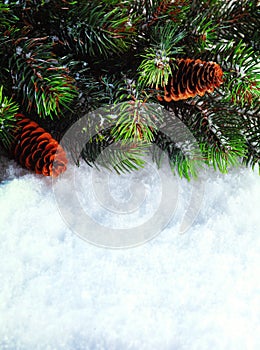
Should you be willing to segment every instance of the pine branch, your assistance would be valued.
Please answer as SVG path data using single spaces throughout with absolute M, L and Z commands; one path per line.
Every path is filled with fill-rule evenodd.
M 66 23 L 68 12 L 71 8 L 77 5 L 77 1 L 69 0 L 36 0 L 32 1 L 24 0 L 9 0 L 9 6 L 11 11 L 19 20 L 18 24 L 21 29 L 25 29 L 30 31 L 32 37 L 40 37 L 48 35 L 55 35 L 56 28 L 61 27 L 62 23 Z
M 124 52 L 128 49 L 130 42 L 130 36 L 132 41 L 135 33 L 127 1 L 123 4 L 119 4 L 115 7 L 112 1 L 106 1 L 96 1 L 79 3 L 77 7 L 72 7 L 68 14 L 68 26 L 58 34 L 61 40 L 70 51 L 76 53 L 77 57 L 85 59 L 89 56 L 94 57 L 98 56 L 105 57 L 109 57 L 111 53 L 116 54 Z M 75 24 L 75 18 L 77 19 Z
M 169 135 L 169 129 L 172 127 L 176 128 L 176 121 L 171 118 L 166 121 L 167 126 L 166 128 L 167 132 L 165 133 L 161 130 L 155 131 L 154 136 L 153 146 L 151 149 L 152 158 L 156 163 L 159 168 L 162 162 L 167 154 L 168 158 L 169 164 L 173 173 L 177 173 L 180 177 L 184 177 L 189 180 L 193 177 L 197 177 L 199 172 L 199 168 L 202 163 L 202 158 L 200 153 L 195 145 L 189 142 L 175 142 Z M 175 136 L 179 139 L 182 135 L 183 131 L 180 127 L 179 131 L 174 131 Z
M 144 53 L 140 55 L 143 59 L 138 69 L 139 73 L 139 83 L 143 88 L 148 86 L 158 88 L 159 86 L 163 86 L 168 83 L 168 79 L 172 73 L 172 70 L 174 66 L 174 56 L 183 52 L 183 47 L 178 44 L 185 36 L 185 32 L 177 32 L 178 26 L 173 23 L 169 23 L 163 27 L 157 26 L 153 29 L 151 37 L 151 46 L 146 49 Z M 172 60 L 173 64 L 169 64 Z
M 107 134 L 102 141 L 99 134 L 94 140 L 93 138 L 91 142 L 86 143 L 81 153 L 81 157 L 88 165 L 93 166 L 93 165 L 99 169 L 99 167 L 103 167 L 109 170 L 115 170 L 119 174 L 131 171 L 136 170 L 144 166 L 145 162 L 142 158 L 147 151 L 147 145 L 141 143 L 135 144 L 131 142 L 122 144 L 121 142 L 117 142 L 110 136 L 110 129 Z
M 209 165 L 213 165 L 214 169 L 219 168 L 220 171 L 227 172 L 229 167 L 239 164 L 246 151 L 246 140 L 240 129 L 241 121 L 240 117 L 237 114 L 235 109 L 231 112 L 228 104 L 223 104 L 219 101 L 214 104 L 211 99 L 205 98 L 196 102 L 177 102 L 171 104 L 170 108 L 173 112 L 174 116 L 182 120 L 196 139 L 200 149 L 200 154 L 197 158 Z
M 225 75 L 226 79 L 226 83 L 225 86 L 230 93 L 225 95 L 227 100 L 231 99 L 233 103 L 238 104 L 242 106 L 242 108 L 245 103 L 249 103 L 253 106 L 258 104 L 260 95 L 260 62 L 259 57 L 256 56 L 252 48 L 248 48 L 240 41 L 233 49 L 229 56 L 228 54 L 223 62 L 227 67 Z
M 186 19 L 186 15 L 189 8 L 190 0 L 175 0 L 174 2 L 170 0 L 152 0 L 154 1 L 146 0 L 140 1 L 133 1 L 132 8 L 133 15 L 137 17 L 137 24 L 138 30 L 142 35 L 141 31 L 148 31 L 146 34 L 150 33 L 149 32 L 149 28 L 157 24 L 161 25 L 165 25 L 165 20 L 169 19 L 171 21 L 179 24 Z
M 128 102 L 108 108 L 99 109 L 90 113 L 80 120 L 73 126 L 72 137 L 66 136 L 64 143 L 68 154 L 70 154 L 75 163 L 79 165 L 81 159 L 91 166 L 95 165 L 98 169 L 101 165 L 109 169 L 113 169 L 118 173 L 132 170 L 136 170 L 144 165 L 143 157 L 150 143 L 142 138 L 140 134 L 135 134 L 136 130 L 141 131 L 141 121 L 136 123 L 132 105 Z M 129 128 L 128 132 L 132 133 L 132 137 L 125 135 L 126 129 L 125 127 Z M 138 128 L 134 128 L 130 120 L 131 119 Z M 147 124 L 142 124 L 143 128 L 147 128 Z
M 219 39 L 224 40 L 234 40 L 238 43 L 242 40 L 250 46 L 255 50 L 260 50 L 259 42 L 260 36 L 260 10 L 259 5 L 257 1 L 238 0 L 230 3 L 226 2 L 222 2 L 220 10 L 221 15 L 219 18 L 223 28 L 220 32 Z M 228 26 L 231 30 L 229 31 L 223 29 Z
M 0 140 L 7 150 L 10 146 L 13 140 L 13 133 L 16 128 L 16 121 L 15 114 L 17 113 L 19 106 L 10 98 L 9 98 L 3 94 L 3 86 L 1 86 L 0 89 Z
M 70 145 L 71 153 L 75 153 L 76 163 L 82 158 L 92 166 L 105 166 L 118 172 L 137 169 L 143 165 L 143 157 L 151 145 L 154 158 L 158 163 L 166 153 L 173 171 L 187 178 L 196 175 L 202 162 L 226 172 L 228 168 L 242 162 L 253 167 L 259 164 L 260 155 L 259 94 L 259 49 L 260 7 L 257 0 L 222 1 L 218 0 L 148 0 L 134 1 L 104 0 L 100 1 L 46 0 L 9 0 L 0 5 L 0 55 L 2 66 L 0 77 L 6 97 L 6 104 L 18 108 L 14 101 L 18 102 L 22 111 L 27 112 L 39 122 L 40 117 L 52 117 L 41 121 L 44 127 L 59 138 L 77 121 L 89 113 L 108 104 L 119 104 L 112 114 L 108 112 L 100 119 L 91 117 L 79 133 L 84 146 L 82 150 L 74 149 L 75 145 Z M 8 139 L 11 134 L 12 114 L 6 117 L 12 109 L 2 110 L 5 126 L 0 131 L 0 139 L 4 134 Z M 168 132 L 177 132 L 180 137 L 178 142 L 169 137 Z M 195 145 L 183 131 L 184 125 L 194 139 Z M 169 111 L 167 115 L 161 116 L 158 110 L 163 107 Z M 143 107 L 157 102 L 157 109 L 151 105 L 151 110 L 145 111 Z M 176 130 L 177 120 L 182 124 Z M 161 129 L 163 121 L 166 129 Z
M 253 110 L 250 105 L 248 105 L 239 111 L 241 115 L 241 126 L 243 134 L 246 139 L 246 153 L 243 159 L 244 164 L 253 168 L 258 164 L 259 171 L 260 173 L 260 108 L 259 103 Z
M 60 115 L 64 109 L 68 109 L 76 94 L 76 90 L 74 80 L 70 77 L 68 68 L 60 64 L 59 60 L 52 55 L 52 45 L 47 37 L 42 38 L 33 38 L 29 39 L 23 38 L 19 38 L 14 44 L 15 51 L 12 56 L 9 62 L 9 70 L 13 79 L 13 86 L 14 92 L 18 99 L 21 98 L 21 104 L 25 106 L 26 111 L 30 113 L 33 109 L 41 117 L 52 117 Z
M 1 34 L 3 33 L 13 25 L 18 19 L 18 17 L 14 15 L 10 8 L 10 5 L 8 4 L 2 4 L 4 3 L 0 4 L 0 30 Z

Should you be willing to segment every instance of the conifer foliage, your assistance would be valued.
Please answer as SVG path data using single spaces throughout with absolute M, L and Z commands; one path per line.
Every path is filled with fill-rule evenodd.
M 89 123 L 82 127 L 82 132 L 87 138 L 80 157 L 90 165 L 97 164 L 101 153 L 107 147 L 139 138 L 127 150 L 123 147 L 107 152 L 103 164 L 109 164 L 119 172 L 137 169 L 145 163 L 141 160 L 148 150 L 160 164 L 156 147 L 168 156 L 173 171 L 187 178 L 195 174 L 192 155 L 184 150 L 188 142 L 183 139 L 184 147 L 167 138 L 142 111 L 145 104 L 154 103 L 167 110 L 168 115 L 163 122 L 169 130 L 174 129 L 176 118 L 188 128 L 199 145 L 200 156 L 196 155 L 197 160 L 225 172 L 232 166 L 242 163 L 251 167 L 260 166 L 260 107 L 259 102 L 260 14 L 259 0 L 224 1 L 220 0 L 83 0 L 6 0 L 0 4 L 0 146 L 5 148 L 22 166 L 45 175 L 57 175 L 66 169 L 66 154 L 57 144 L 70 126 L 89 113 Z M 88 125 L 94 122 L 90 112 L 108 105 L 119 106 L 109 128 L 110 116 L 105 114 L 107 128 L 103 131 L 101 121 L 96 124 L 96 135 L 90 139 L 88 133 Z M 58 151 L 61 160 L 59 164 L 53 163 L 54 150 Z M 158 109 L 154 108 L 150 115 L 155 116 Z

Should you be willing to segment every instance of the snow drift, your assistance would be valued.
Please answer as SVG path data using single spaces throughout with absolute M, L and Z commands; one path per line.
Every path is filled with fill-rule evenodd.
M 98 247 L 79 238 L 66 224 L 60 214 L 53 191 L 51 179 L 38 177 L 23 170 L 13 163 L 6 164 L 6 160 L 2 158 L 0 171 L 2 182 L 0 188 L 0 255 L 1 259 L 0 274 L 0 348 L 11 350 L 31 350 L 144 349 L 175 349 L 256 350 L 260 348 L 260 231 L 260 185 L 258 173 L 244 168 L 232 170 L 227 176 L 208 170 L 204 175 L 204 197 L 196 219 L 184 234 L 179 234 L 179 226 L 187 205 L 190 184 L 185 180 L 174 178 L 180 194 L 173 217 L 160 233 L 147 242 L 130 249 L 111 249 Z M 111 190 L 116 200 L 124 202 L 128 190 L 126 185 L 129 174 L 120 178 L 116 175 L 111 175 Z M 137 223 L 150 215 L 156 203 L 157 181 L 147 181 L 148 194 L 154 190 L 154 199 L 149 199 L 139 217 L 132 218 Z M 89 179 L 90 170 L 84 165 L 73 170 L 82 190 Z M 107 225 L 127 225 L 122 220 L 118 223 L 115 218 L 104 217 Z M 94 216 L 102 215 L 94 205 Z M 80 200 L 84 203 L 84 195 Z

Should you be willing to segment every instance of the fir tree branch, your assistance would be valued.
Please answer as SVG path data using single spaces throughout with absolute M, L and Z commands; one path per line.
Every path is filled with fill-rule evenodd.
M 172 73 L 170 62 L 171 60 L 174 66 L 174 55 L 183 53 L 183 47 L 177 44 L 185 37 L 185 32 L 177 32 L 178 26 L 173 23 L 169 23 L 163 27 L 157 25 L 153 30 L 151 38 L 151 46 L 145 50 L 144 54 L 140 54 L 143 59 L 138 69 L 139 73 L 139 82 L 142 88 L 147 87 L 157 88 L 160 86 L 164 86 L 167 84 L 169 77 Z
M 20 104 L 20 109 L 37 118 L 49 116 L 54 120 L 41 120 L 56 134 L 62 135 L 73 123 L 87 113 L 107 104 L 119 103 L 115 119 L 106 116 L 107 129 L 103 130 L 99 120 L 90 120 L 90 124 L 96 122 L 96 131 L 81 152 L 81 156 L 88 164 L 112 168 L 119 172 L 136 169 L 143 165 L 142 155 L 146 154 L 147 148 L 152 142 L 154 159 L 160 163 L 162 154 L 167 154 L 173 171 L 189 179 L 198 172 L 197 166 L 202 162 L 226 172 L 229 167 L 242 162 L 253 167 L 259 164 L 260 155 L 259 94 L 259 49 L 260 7 L 257 1 L 240 0 L 236 1 L 206 0 L 148 0 L 134 1 L 104 0 L 100 1 L 48 0 L 9 0 L 0 5 L 0 55 L 2 66 L 0 77 L 6 96 L 12 96 Z M 169 110 L 169 116 L 164 116 L 166 126 L 169 130 L 176 127 L 176 118 L 186 125 L 199 145 L 192 154 L 183 134 L 182 142 L 176 142 L 163 133 L 153 117 L 157 111 L 146 113 L 139 108 L 145 102 L 158 102 L 158 89 L 165 89 L 161 104 Z M 2 118 L 6 123 L 10 121 L 10 128 L 5 126 L 0 134 L 10 138 L 12 116 Z M 224 82 L 220 87 L 220 70 L 224 71 Z M 86 124 L 87 131 L 83 136 L 88 138 L 90 130 Z M 7 97 L 6 103 L 15 103 Z M 56 118 L 63 113 L 64 119 Z
M 109 169 L 113 169 L 118 173 L 127 171 L 136 170 L 144 165 L 143 157 L 150 143 L 142 139 L 140 135 L 133 134 L 132 137 L 125 137 L 125 131 L 119 128 L 124 127 L 131 117 L 134 121 L 132 106 L 128 103 L 121 106 L 117 105 L 110 108 L 99 109 L 90 113 L 83 118 L 79 120 L 72 139 L 70 139 L 66 142 L 67 152 L 70 153 L 75 163 L 79 165 L 81 159 L 91 166 L 95 165 L 98 169 L 101 166 Z M 135 129 L 133 128 L 129 130 L 132 134 Z M 126 127 L 131 127 L 130 122 Z M 144 123 L 143 127 L 148 127 Z M 140 120 L 138 126 L 141 125 Z
M 78 57 L 99 56 L 108 57 L 112 53 L 116 54 L 124 52 L 128 49 L 130 43 L 129 38 L 133 39 L 135 30 L 127 4 L 128 3 L 117 6 L 113 6 L 113 1 L 106 1 L 96 1 L 79 3 L 77 7 L 71 8 L 68 14 L 68 19 L 69 25 L 65 30 L 64 34 L 60 33 L 64 44 L 71 50 L 76 51 Z M 77 20 L 75 24 L 75 15 Z
M 12 99 L 5 96 L 4 97 L 3 90 L 3 86 L 1 86 L 0 89 L 0 140 L 7 150 L 10 146 L 12 142 L 13 138 L 13 132 L 16 128 L 16 119 L 15 115 L 17 112 L 19 107 L 17 103 L 15 103 Z
M 247 47 L 243 41 L 236 43 L 231 41 L 227 44 L 221 44 L 217 45 L 213 52 L 214 52 L 214 58 L 222 64 L 225 72 L 225 81 L 223 94 L 226 101 L 230 101 L 243 107 L 247 103 L 251 104 L 253 107 L 258 104 L 260 93 L 260 62 L 259 58 L 251 47 Z
M 52 44 L 48 42 L 49 37 L 33 38 L 29 39 L 23 38 L 19 38 L 14 45 L 15 51 L 9 62 L 9 67 L 13 80 L 13 87 L 17 98 L 22 98 L 22 104 L 26 106 L 27 113 L 33 110 L 41 117 L 52 117 L 61 115 L 64 108 L 68 109 L 76 94 L 76 90 L 74 80 L 70 77 L 68 69 L 60 64 L 59 60 L 54 57 L 52 53 Z

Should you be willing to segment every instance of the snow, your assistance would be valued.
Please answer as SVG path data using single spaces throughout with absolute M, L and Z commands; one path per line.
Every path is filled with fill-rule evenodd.
M 79 202 L 89 210 L 96 221 L 103 219 L 102 225 L 110 225 L 117 230 L 143 225 L 144 217 L 147 221 L 156 213 L 155 207 L 162 200 L 159 179 L 165 169 L 120 177 L 111 173 L 109 181 L 110 190 L 109 197 L 122 204 L 113 207 L 109 215 L 106 202 L 103 207 L 98 206 L 98 200 L 106 201 L 106 197 L 91 198 L 89 206 L 91 169 L 87 165 L 71 168 L 55 183 L 49 178 L 34 175 L 22 169 L 14 163 L 1 158 L 0 173 L 2 181 L 0 188 L 0 258 L 0 349 L 25 350 L 150 349 L 172 349 L 256 350 L 260 348 L 260 214 L 260 185 L 258 172 L 242 168 L 231 170 L 229 174 L 222 175 L 209 169 L 202 174 L 203 187 L 200 187 L 200 207 L 192 217 L 184 233 L 180 234 L 180 226 L 196 188 L 195 184 L 173 177 L 169 180 L 175 187 L 176 198 L 173 204 L 173 216 L 165 223 L 165 227 L 146 241 L 143 237 L 130 248 L 112 249 L 79 237 L 77 230 L 72 231 L 63 216 L 54 186 L 61 186 L 68 192 L 68 185 L 74 178 Z M 129 193 L 140 193 L 127 185 L 129 181 L 139 182 L 143 188 L 143 199 L 138 202 Z M 117 222 L 114 212 L 128 203 L 126 198 L 131 198 L 133 204 L 129 215 L 122 208 Z M 139 216 L 135 211 L 139 204 Z

